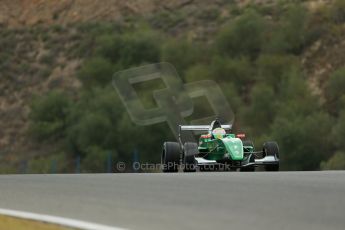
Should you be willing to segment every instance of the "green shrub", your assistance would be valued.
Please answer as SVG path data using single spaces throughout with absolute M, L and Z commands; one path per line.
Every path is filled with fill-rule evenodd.
M 270 132 L 270 126 L 275 117 L 276 111 L 276 102 L 275 97 L 273 89 L 269 85 L 263 84 L 259 84 L 254 86 L 252 90 L 250 98 L 251 102 L 249 107 L 245 115 L 246 125 L 251 126 L 251 129 L 255 131 L 253 133 L 261 135 Z M 255 117 L 255 119 L 252 118 Z
M 91 173 L 95 173 L 106 172 L 107 161 L 108 153 L 109 151 L 104 150 L 97 146 L 90 146 L 86 151 L 86 155 L 84 159 L 83 159 L 81 163 L 82 171 L 84 172 Z
M 44 67 L 40 69 L 39 70 L 37 74 L 38 76 L 44 78 L 48 78 L 52 72 L 52 68 L 50 67 Z
M 83 63 L 82 67 L 78 73 L 79 78 L 82 82 L 85 88 L 89 88 L 99 86 L 104 86 L 111 83 L 111 80 L 114 73 L 114 68 L 112 64 L 107 59 L 100 57 L 95 57 L 88 60 Z
M 110 86 L 103 88 L 94 88 L 82 93 L 79 100 L 71 109 L 68 119 L 69 128 L 67 131 L 67 138 L 69 145 L 69 149 L 75 154 L 80 154 L 85 155 L 86 150 L 91 146 L 97 146 L 101 148 L 114 149 L 116 145 L 116 127 L 123 114 L 124 109 L 114 89 Z
M 206 54 L 200 50 L 200 44 L 196 43 L 189 42 L 184 39 L 172 39 L 163 44 L 161 55 L 161 61 L 168 62 L 175 66 L 177 72 L 183 74 L 190 67 L 195 64 L 203 58 Z
M 236 86 L 233 83 L 229 82 L 223 82 L 220 86 L 222 90 L 222 92 L 225 96 L 228 102 L 235 114 L 240 110 L 240 109 L 243 104 L 239 95 L 238 96 L 238 91 Z M 235 119 L 237 119 L 236 116 Z
M 345 67 L 344 67 L 337 70 L 333 73 L 332 74 L 330 78 L 326 84 L 325 91 L 326 98 L 327 100 L 327 104 L 326 104 L 329 111 L 334 115 L 340 114 L 339 113 L 339 112 L 345 105 Z
M 333 21 L 338 24 L 341 24 L 345 22 L 345 0 L 337 0 L 332 4 L 330 14 Z
M 158 62 L 160 54 L 159 37 L 157 34 L 149 30 L 145 31 L 141 31 L 130 33 L 126 33 L 120 36 L 116 36 L 112 34 L 101 36 L 96 39 L 96 54 L 105 58 L 112 62 L 114 64 L 116 64 L 117 70 L 121 70 L 137 65 L 147 62 L 147 63 Z
M 67 159 L 65 154 L 63 153 L 54 153 L 44 156 L 39 156 L 29 161 L 28 166 L 29 173 L 45 173 L 43 174 L 50 173 L 59 173 L 66 172 L 68 169 L 68 159 Z
M 327 153 L 331 152 L 333 148 L 330 132 L 332 128 L 333 120 L 328 114 L 322 111 L 318 98 L 312 95 L 300 70 L 296 69 L 292 69 L 289 73 L 285 75 L 280 85 L 281 87 L 276 97 L 277 101 L 276 108 L 276 114 L 271 127 L 271 138 L 279 143 L 280 149 L 282 153 L 281 158 L 285 169 L 294 170 L 307 170 L 318 169 L 321 161 L 327 159 Z M 308 156 L 308 160 L 305 160 L 305 156 Z
M 344 149 L 345 147 L 345 141 L 344 143 L 345 135 L 345 110 L 343 109 L 337 121 L 337 122 L 333 128 L 332 134 L 335 146 L 339 148 L 337 149 Z
M 272 87 L 275 91 L 279 90 L 281 82 L 286 74 L 290 72 L 292 68 L 299 65 L 299 61 L 296 56 L 286 55 L 281 55 L 263 54 L 258 58 L 256 62 L 258 78 L 259 81 Z
M 331 158 L 326 161 L 321 162 L 321 169 L 324 170 L 345 170 L 345 153 L 343 152 L 336 152 Z
M 107 136 L 111 130 L 111 123 L 108 116 L 105 116 L 95 111 L 94 112 L 88 111 L 88 113 L 81 117 L 79 122 L 75 127 L 77 131 L 76 142 L 80 150 L 86 150 L 90 146 L 100 146 L 104 145 Z
M 321 113 L 315 112 L 305 116 L 300 116 L 296 115 L 288 116 L 278 116 L 275 120 L 272 126 L 272 132 L 271 137 L 279 143 L 280 151 L 280 158 L 282 162 L 283 169 L 290 170 L 314 170 L 320 168 L 320 162 L 326 159 L 328 154 L 332 148 L 331 142 L 328 134 L 331 132 L 332 120 L 327 114 L 320 112 Z
M 219 81 L 224 81 L 231 82 L 240 89 L 245 89 L 250 83 L 254 81 L 255 77 L 255 70 L 253 67 L 253 65 L 248 58 L 244 57 L 244 56 L 236 58 L 227 58 L 216 56 L 212 61 L 210 68 L 214 79 L 216 79 Z
M 320 101 L 316 96 L 312 95 L 307 83 L 306 79 L 301 70 L 296 68 L 292 68 L 286 75 L 285 73 L 280 85 L 280 89 L 277 93 L 277 99 L 279 99 L 280 103 L 278 108 L 279 114 L 285 117 L 307 117 L 312 114 L 317 110 L 321 110 Z
M 49 66 L 52 66 L 53 62 L 54 64 L 55 59 L 55 55 L 52 53 L 48 53 L 46 54 L 41 56 L 39 61 L 43 64 L 45 64 Z
M 232 22 L 220 31 L 216 42 L 220 53 L 226 56 L 232 57 L 236 57 L 244 55 L 249 57 L 254 58 L 258 55 L 261 50 L 264 41 L 265 27 L 265 22 L 263 18 L 253 10 L 249 10 L 244 13 L 240 18 Z
M 296 54 L 300 54 L 305 47 L 306 35 L 306 27 L 308 20 L 308 11 L 300 4 L 295 5 L 290 5 L 284 13 L 280 19 L 278 23 L 273 29 L 270 36 L 269 40 L 265 44 L 265 50 L 269 52 L 276 53 L 281 53 L 288 52 Z
M 70 99 L 63 93 L 58 91 L 54 91 L 49 93 L 43 97 L 36 97 L 33 101 L 31 105 L 31 111 L 29 116 L 31 121 L 30 126 L 31 133 L 37 138 L 43 140 L 48 139 L 52 137 L 60 137 L 64 134 L 66 126 L 66 121 L 70 107 Z
M 200 65 L 195 65 L 187 69 L 189 70 L 186 71 L 185 78 L 186 82 L 189 82 L 201 80 L 206 80 L 212 78 L 212 72 L 211 72 L 209 67 L 204 65 L 198 64 Z

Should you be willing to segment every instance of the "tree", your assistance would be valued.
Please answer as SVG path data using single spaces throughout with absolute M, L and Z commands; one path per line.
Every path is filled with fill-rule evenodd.
M 154 62 L 158 62 L 160 58 L 160 36 L 156 33 L 151 30 L 142 30 L 134 32 L 128 32 L 121 35 L 116 34 L 107 34 L 99 36 L 96 40 L 95 49 L 95 55 L 105 58 L 116 66 L 116 70 L 119 71 L 128 68 L 132 66 L 141 64 L 146 62 L 150 63 Z
M 271 35 L 269 40 L 265 46 L 265 50 L 272 53 L 283 53 L 287 52 L 295 54 L 300 54 L 304 47 L 305 43 L 306 30 L 306 26 L 308 21 L 308 17 L 307 10 L 301 4 L 289 5 L 286 11 L 282 16 L 277 25 L 275 25 L 275 29 L 271 31 Z
M 324 170 L 345 170 L 345 153 L 343 152 L 336 152 L 331 158 L 326 161 L 321 162 L 321 169 Z
M 247 57 L 243 56 L 236 58 L 230 58 L 215 56 L 212 61 L 210 68 L 212 73 L 212 77 L 217 80 L 223 82 L 230 82 L 237 86 L 240 92 L 243 90 L 245 94 L 246 92 L 247 86 L 254 81 L 255 77 L 255 73 L 252 62 Z
M 176 67 L 178 73 L 183 74 L 190 67 L 206 57 L 208 55 L 200 50 L 201 46 L 200 44 L 194 42 L 190 42 L 184 39 L 170 39 L 162 45 L 161 57 L 161 61 L 168 62 L 172 64 Z
M 294 56 L 290 55 L 268 54 L 261 54 L 256 61 L 257 71 L 258 76 L 257 78 L 261 83 L 266 84 L 273 88 L 276 93 L 280 90 L 282 81 L 285 76 L 290 72 L 292 68 L 296 68 L 299 64 L 299 60 Z
M 111 84 L 111 80 L 114 73 L 114 68 L 112 64 L 106 59 L 102 57 L 95 57 L 85 61 L 85 62 L 82 66 L 82 67 L 78 73 L 79 78 L 82 82 L 84 87 L 87 89 L 89 89 L 96 86 L 104 86 L 108 84 Z
M 283 168 L 289 170 L 312 170 L 319 169 L 320 161 L 327 159 L 327 154 L 331 151 L 332 147 L 329 135 L 331 131 L 331 126 L 332 122 L 330 118 L 327 114 L 321 112 L 312 114 L 307 117 L 283 117 L 277 116 L 272 126 L 272 139 L 276 140 L 279 144 L 281 153 L 280 155 L 282 162 Z
M 58 91 L 53 91 L 42 97 L 36 96 L 33 101 L 31 105 L 31 110 L 29 115 L 30 121 L 30 130 L 33 135 L 37 138 L 41 140 L 52 138 L 56 138 L 61 137 L 64 133 L 67 126 L 67 119 L 68 113 L 70 109 L 71 102 L 68 96 L 62 92 Z
M 326 106 L 331 113 L 332 114 L 337 116 L 342 108 L 345 106 L 345 67 L 342 67 L 334 72 L 326 84 L 325 91 L 327 102 Z
M 344 23 L 345 21 L 345 1 L 343 0 L 336 0 L 332 6 L 331 8 L 331 12 L 330 13 L 332 18 L 335 23 L 340 24 Z
M 261 84 L 257 84 L 253 89 L 251 93 L 251 103 L 245 114 L 246 124 L 251 127 L 251 129 L 255 131 L 255 133 L 261 135 L 269 133 L 270 129 L 271 123 L 275 117 L 276 111 L 276 102 L 273 89 L 269 85 Z
M 334 127 L 333 126 L 332 136 L 336 147 L 341 150 L 345 148 L 345 141 L 344 143 L 345 137 L 345 111 L 344 108 L 341 112 L 339 117 Z
M 265 22 L 263 18 L 253 10 L 248 10 L 241 16 L 236 20 L 232 22 L 220 31 L 217 38 L 217 44 L 219 52 L 220 53 L 226 56 L 233 57 L 238 57 L 244 55 L 253 58 L 257 57 L 262 47 L 264 41 L 265 29 Z
M 275 118 L 271 127 L 272 132 L 271 137 L 279 143 L 283 168 L 291 170 L 314 170 L 320 168 L 320 162 L 326 159 L 329 153 L 333 148 L 330 136 L 333 122 L 331 117 L 326 113 L 321 111 L 321 107 L 317 99 L 311 95 L 302 75 L 296 70 L 292 70 L 286 77 L 281 85 L 282 89 L 279 96 L 279 103 L 277 106 L 277 113 Z

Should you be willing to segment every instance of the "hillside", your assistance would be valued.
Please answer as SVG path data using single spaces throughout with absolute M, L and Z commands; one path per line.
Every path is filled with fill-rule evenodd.
M 29 132 L 29 122 L 30 106 L 35 95 L 43 95 L 58 88 L 77 100 L 82 85 L 77 74 L 84 62 L 92 56 L 92 51 L 99 31 L 115 28 L 120 31 L 138 28 L 144 25 L 169 37 L 177 39 L 184 39 L 189 42 L 213 44 L 216 34 L 230 23 L 240 17 L 246 9 L 251 7 L 258 10 L 270 24 L 279 13 L 275 12 L 276 1 L 263 0 L 251 1 L 229 1 L 221 0 L 211 1 L 203 0 L 199 1 L 187 0 L 132 0 L 128 1 L 110 0 L 95 1 L 91 0 L 67 0 L 55 1 L 33 0 L 4 0 L 0 7 L 0 151 L 2 165 L 9 165 L 4 170 L 15 171 L 21 161 L 49 153 L 51 147 L 55 145 L 49 142 L 44 144 L 33 141 Z M 307 77 L 308 85 L 312 92 L 320 98 L 321 103 L 326 101 L 324 92 L 326 83 L 334 71 L 345 65 L 345 24 L 336 20 L 331 25 L 328 12 L 334 1 L 328 0 L 310 0 L 303 3 L 310 14 L 310 22 L 308 26 L 312 27 L 310 42 L 297 56 Z M 56 149 L 61 150 L 58 143 Z M 181 68 L 180 72 L 187 71 Z

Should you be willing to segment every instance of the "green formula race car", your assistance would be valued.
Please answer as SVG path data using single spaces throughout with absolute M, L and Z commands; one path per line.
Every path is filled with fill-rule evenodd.
M 195 172 L 197 168 L 201 171 L 227 170 L 254 171 L 257 166 L 263 166 L 266 171 L 279 171 L 279 148 L 276 142 L 269 141 L 264 143 L 261 151 L 255 151 L 253 142 L 248 140 L 244 140 L 245 134 L 236 134 L 228 133 L 231 129 L 231 125 L 222 125 L 217 119 L 209 125 L 179 125 L 179 142 L 164 142 L 163 147 L 161 160 L 163 172 L 176 172 L 182 167 L 184 172 Z M 208 133 L 199 136 L 199 143 L 191 142 L 183 142 L 180 134 L 184 131 L 204 131 Z

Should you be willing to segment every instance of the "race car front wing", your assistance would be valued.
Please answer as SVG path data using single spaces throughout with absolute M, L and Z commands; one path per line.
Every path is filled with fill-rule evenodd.
M 238 167 L 246 167 L 254 165 L 256 166 L 265 165 L 272 165 L 279 164 L 279 158 L 275 156 L 265 156 L 265 157 L 257 159 L 256 158 L 254 162 L 247 162 L 243 161 L 244 164 L 239 165 L 241 166 L 235 166 Z M 217 161 L 213 160 L 208 160 L 201 157 L 196 157 L 195 160 L 197 161 L 197 165 L 199 166 L 208 165 L 212 165 L 219 164 Z

